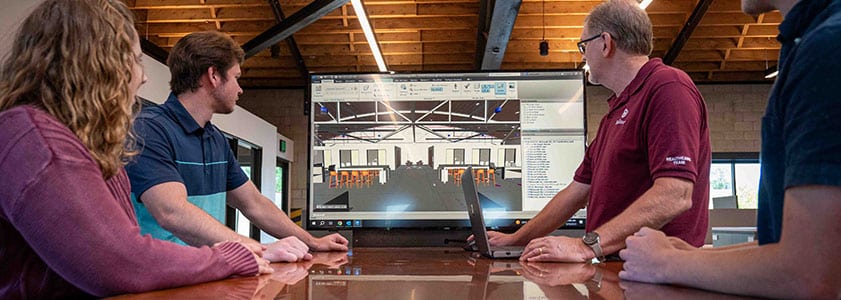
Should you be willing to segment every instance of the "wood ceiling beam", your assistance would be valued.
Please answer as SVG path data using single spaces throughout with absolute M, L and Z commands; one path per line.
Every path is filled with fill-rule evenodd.
M 296 68 L 300 74 L 303 80 L 308 80 L 309 72 L 306 65 L 294 36 L 290 35 L 289 37 L 285 39 L 296 64 Z M 273 13 L 279 25 L 286 18 L 281 6 L 278 0 L 267 0 L 272 8 Z
M 325 15 L 342 6 L 350 0 L 316 0 L 287 18 L 280 23 L 270 28 L 253 39 L 245 43 L 242 48 L 246 51 L 246 57 L 250 57 L 290 36 L 299 30 L 318 20 Z
M 211 18 L 216 19 L 217 19 L 217 9 L 215 8 L 210 8 L 210 10 Z M 217 30 L 221 30 L 221 21 L 217 20 L 213 23 L 215 23 L 216 27 Z
M 692 13 L 681 30 L 670 48 L 663 58 L 663 62 L 668 65 L 671 65 L 675 60 L 699 23 L 700 23 L 713 0 L 700 0 L 694 9 Z
M 489 29 L 488 28 L 491 21 L 490 19 L 492 15 L 493 7 L 493 0 L 479 0 L 479 11 L 476 35 L 476 44 L 474 62 L 474 69 L 479 70 L 482 65 L 483 55 L 485 48 Z
M 481 64 L 481 70 L 498 70 L 501 66 L 510 37 L 522 2 L 521 0 L 509 0 L 505 1 L 501 0 L 499 1 L 494 1 L 491 22 L 489 26 L 487 41 L 484 48 Z
M 168 52 L 162 48 L 146 39 L 141 36 L 140 41 L 142 52 L 148 56 L 160 62 L 165 65 L 168 57 Z

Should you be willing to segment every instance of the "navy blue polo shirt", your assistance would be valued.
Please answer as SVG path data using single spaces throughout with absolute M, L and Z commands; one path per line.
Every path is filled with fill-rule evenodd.
M 142 199 L 143 193 L 153 186 L 167 182 L 179 182 L 185 185 L 189 202 L 204 210 L 220 222 L 225 221 L 226 192 L 244 184 L 248 179 L 240 167 L 227 140 L 217 128 L 209 122 L 202 127 L 192 117 L 172 93 L 164 104 L 144 107 L 134 122 L 134 127 L 140 152 L 126 167 L 131 183 L 131 196 L 142 234 L 150 234 L 156 238 L 186 244 L 160 226 L 138 198 Z
M 758 239 L 760 244 L 775 243 L 779 241 L 782 227 L 785 188 L 807 185 L 822 185 L 841 186 L 841 129 L 841 93 L 837 92 L 841 80 L 841 5 L 841 0 L 817 0 L 812 1 L 801 1 L 793 7 L 779 27 L 780 33 L 778 40 L 782 43 L 779 62 L 779 72 L 762 121 L 761 171 L 758 213 Z

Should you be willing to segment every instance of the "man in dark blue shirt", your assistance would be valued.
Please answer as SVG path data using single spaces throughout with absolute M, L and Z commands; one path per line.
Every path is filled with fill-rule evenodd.
M 837 256 L 841 242 L 841 173 L 841 96 L 841 0 L 779 1 L 741 0 L 745 13 L 756 14 L 778 9 L 784 17 L 778 38 L 782 45 L 779 62 L 779 74 L 771 94 L 762 123 L 761 171 L 758 218 L 758 242 L 705 250 L 694 249 L 679 241 L 665 237 L 661 232 L 645 228 L 626 240 L 628 248 L 619 253 L 626 261 L 620 278 L 655 283 L 669 283 L 743 295 L 783 298 L 841 298 L 841 260 Z
M 310 258 L 309 250 L 322 251 L 346 251 L 348 241 L 336 233 L 317 239 L 296 225 L 251 183 L 241 169 L 225 137 L 210 121 L 214 113 L 232 113 L 242 91 L 237 81 L 241 73 L 240 65 L 243 60 L 243 51 L 229 36 L 218 32 L 198 32 L 190 34 L 179 40 L 170 53 L 168 61 L 172 77 L 171 81 L 172 93 L 164 104 L 145 108 L 137 118 L 134 127 L 141 153 L 127 167 L 132 187 L 131 195 L 142 234 L 150 234 L 157 238 L 194 246 L 211 245 L 223 241 L 241 241 L 259 250 L 260 244 L 223 226 L 226 204 L 237 208 L 260 228 L 273 236 L 284 239 L 268 246 L 263 257 L 271 261 L 293 261 Z

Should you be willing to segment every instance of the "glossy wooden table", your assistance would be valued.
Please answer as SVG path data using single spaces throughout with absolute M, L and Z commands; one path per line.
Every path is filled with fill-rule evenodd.
M 273 264 L 275 273 L 257 277 L 237 278 L 173 289 L 116 297 L 116 299 L 360 299 L 585 299 L 736 299 L 736 297 L 687 288 L 620 281 L 618 277 L 622 262 L 611 262 L 599 265 L 558 263 L 521 263 L 516 260 L 491 260 L 457 248 L 357 248 L 347 253 L 315 253 L 312 261 L 284 264 Z

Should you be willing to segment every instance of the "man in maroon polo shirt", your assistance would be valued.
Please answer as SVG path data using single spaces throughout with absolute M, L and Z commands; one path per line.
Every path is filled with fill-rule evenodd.
M 659 228 L 667 234 L 697 247 L 704 243 L 708 222 L 710 148 L 706 109 L 702 97 L 691 80 L 684 72 L 663 64 L 660 59 L 648 59 L 652 49 L 652 26 L 647 15 L 634 1 L 610 0 L 595 7 L 587 17 L 578 47 L 590 67 L 588 80 L 594 84 L 600 84 L 615 92 L 608 100 L 609 110 L 601 121 L 596 138 L 589 147 L 572 183 L 558 193 L 535 218 L 513 234 L 489 232 L 491 245 L 528 244 L 520 260 L 581 262 L 615 253 L 625 247 L 625 238 L 643 227 Z M 546 236 L 585 205 L 588 211 L 585 238 Z

